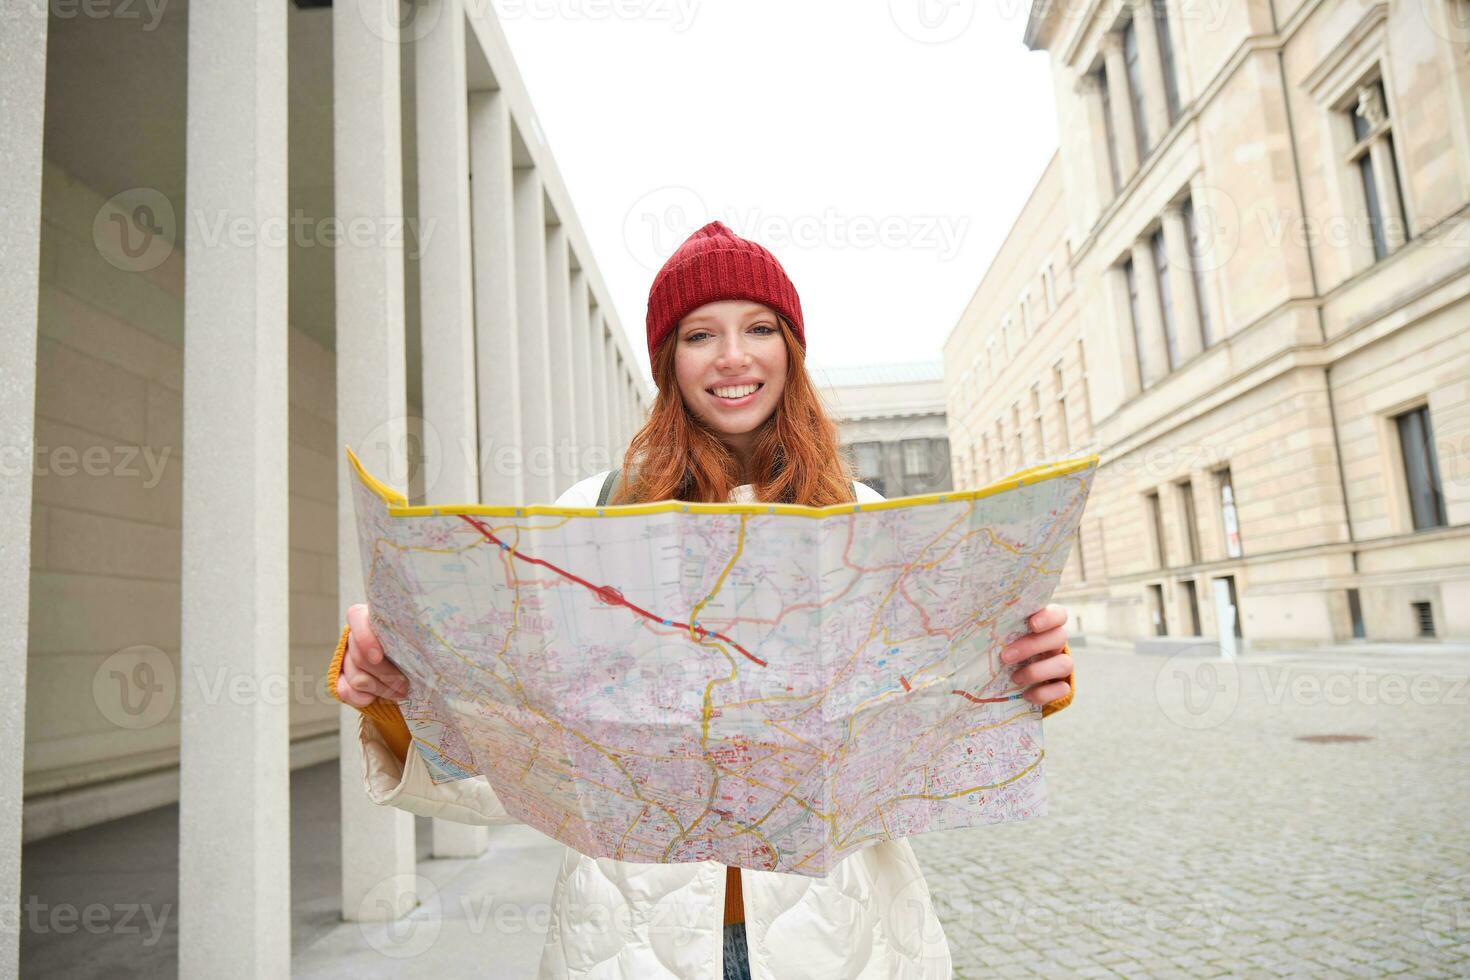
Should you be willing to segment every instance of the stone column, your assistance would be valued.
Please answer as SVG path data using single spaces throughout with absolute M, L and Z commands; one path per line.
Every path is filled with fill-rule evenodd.
M 1120 33 L 1115 31 L 1105 35 L 1102 41 L 1110 107 L 1113 122 L 1114 140 L 1119 167 L 1118 180 L 1120 185 L 1127 183 L 1139 166 L 1135 123 L 1131 93 Z
M 289 678 L 287 247 L 270 232 L 287 228 L 287 13 L 285 4 L 198 3 L 190 11 L 187 42 L 186 213 L 248 230 L 210 243 L 203 234 L 188 234 L 185 255 L 181 628 L 179 867 L 179 973 L 180 977 L 274 978 L 288 975 L 290 966 L 289 704 L 285 699 L 211 694 L 215 690 L 271 691 Z
M 507 97 L 502 91 L 471 91 L 468 100 L 469 141 L 472 176 L 471 186 L 478 428 L 481 449 L 479 473 L 481 502 L 525 504 L 524 469 L 521 453 L 522 428 L 517 314 L 512 139 L 512 126 Z
M 630 372 L 625 379 L 625 387 L 629 432 L 634 434 L 641 426 L 641 412 L 638 398 L 636 381 L 634 381 L 633 366 L 629 364 Z
M 1090 73 L 1079 77 L 1074 91 L 1082 103 L 1086 129 L 1085 138 L 1091 164 L 1091 178 L 1087 183 L 1085 192 L 1090 214 L 1094 220 L 1115 197 L 1117 185 L 1108 139 L 1107 110 L 1098 78 Z
M 11 747 L 0 774 L 0 877 L 9 889 L 0 904 L 6 913 L 0 925 L 0 974 L 17 976 L 19 963 L 22 812 L 29 613 L 31 526 L 40 254 L 42 173 L 48 15 L 47 0 L 22 0 L 9 16 L 0 37 L 0 119 L 0 170 L 6 177 L 0 184 L 0 258 L 6 271 L 0 277 L 0 338 L 5 354 L 0 363 L 0 490 L 6 503 L 0 510 L 0 574 L 8 584 L 0 593 L 0 659 L 7 681 L 0 707 Z
M 1203 344 L 1191 246 L 1181 203 L 1176 202 L 1166 206 L 1162 216 L 1162 230 L 1168 263 L 1171 273 L 1170 282 L 1180 364 L 1186 363 L 1202 351 Z
M 352 499 L 353 475 L 342 448 L 350 445 L 371 474 L 407 477 L 404 261 L 402 236 L 380 235 L 361 247 L 344 244 L 335 250 L 337 557 L 339 607 L 366 599 Z M 339 4 L 333 9 L 334 141 L 335 214 L 343 223 L 403 220 L 403 194 L 400 45 L 393 37 L 398 0 L 377 0 L 377 4 Z M 340 762 L 341 884 L 343 917 L 350 920 L 397 918 L 415 907 L 415 829 L 412 814 L 372 804 L 364 793 L 358 712 L 345 706 L 340 711 Z
M 1148 238 L 1143 238 L 1133 244 L 1132 251 L 1133 265 L 1138 296 L 1137 309 L 1137 333 L 1140 346 L 1140 370 L 1142 386 L 1146 389 L 1165 377 L 1170 371 L 1167 346 L 1160 304 L 1160 295 L 1153 255 Z
M 1140 71 L 1144 85 L 1142 96 L 1145 109 L 1149 148 L 1159 144 L 1170 127 L 1168 115 L 1167 96 L 1158 36 L 1158 27 L 1154 17 L 1153 0 L 1135 0 L 1132 6 L 1139 53 Z
M 621 359 L 615 337 L 609 332 L 606 340 L 608 353 L 605 368 L 604 415 L 606 424 L 608 442 L 615 459 L 627 448 L 627 441 L 623 434 L 621 419 L 618 413 L 618 382 L 621 375 Z
M 438 477 L 423 487 L 424 504 L 456 504 L 477 501 L 479 492 L 475 336 L 471 258 L 468 120 L 463 0 L 429 0 L 430 6 L 417 12 L 434 26 L 415 42 L 415 85 L 418 211 L 423 228 L 433 228 L 432 247 L 426 248 L 418 263 L 425 471 Z M 436 818 L 432 823 L 432 855 L 440 858 L 470 858 L 483 853 L 488 843 L 488 829 Z
M 604 318 L 600 306 L 589 313 L 589 334 L 591 345 L 590 384 L 590 408 L 592 420 L 591 437 L 604 452 L 604 463 L 589 468 L 592 473 L 617 465 L 606 409 L 608 378 L 608 363 L 610 338 L 606 335 L 603 323 Z
M 628 366 L 620 360 L 616 377 L 616 412 L 621 439 L 625 443 L 629 440 L 633 432 L 631 424 L 632 415 L 629 405 L 628 374 Z
M 553 499 L 575 482 L 577 474 L 569 465 L 568 448 L 577 446 L 576 405 L 577 399 L 571 320 L 569 245 L 564 225 L 556 224 L 545 229 L 549 357 L 552 382 L 551 396 L 553 445 Z
M 1116 265 L 1105 273 L 1105 288 L 1108 294 L 1108 311 L 1111 315 L 1113 343 L 1105 346 L 1113 346 L 1118 352 L 1118 376 L 1121 381 L 1121 400 L 1126 401 L 1137 396 L 1142 391 L 1142 377 L 1139 352 L 1128 292 L 1128 286 L 1124 269 Z
M 522 479 L 526 504 L 552 504 L 560 491 L 555 487 L 553 459 L 552 369 L 548 334 L 545 198 L 542 180 L 533 167 L 514 170 L 516 301 L 522 416 L 521 447 L 526 469 Z
M 590 465 L 600 457 L 594 451 L 599 440 L 594 436 L 595 420 L 592 408 L 593 389 L 591 368 L 592 358 L 592 342 L 587 279 L 585 271 L 579 267 L 571 273 L 570 300 L 572 355 L 575 399 L 577 441 L 573 458 L 574 471 L 569 475 L 572 483 L 595 472 Z

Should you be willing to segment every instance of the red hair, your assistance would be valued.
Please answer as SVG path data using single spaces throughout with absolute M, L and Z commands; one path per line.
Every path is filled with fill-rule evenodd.
M 709 427 L 687 410 L 676 380 L 674 352 L 678 339 L 675 331 L 653 352 L 652 371 L 659 391 L 648 419 L 632 439 L 624 457 L 621 480 L 609 504 L 674 500 L 726 503 L 733 489 L 744 482 L 737 457 Z M 761 502 L 823 506 L 854 501 L 852 468 L 840 451 L 838 432 L 805 368 L 804 352 L 785 316 L 777 316 L 788 354 L 787 376 L 781 399 L 772 415 L 756 430 L 752 458 L 754 498 Z

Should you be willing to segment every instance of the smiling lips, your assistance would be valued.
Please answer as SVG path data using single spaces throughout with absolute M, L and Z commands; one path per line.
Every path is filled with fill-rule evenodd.
M 754 382 L 747 385 L 718 385 L 707 389 L 717 403 L 734 408 L 744 406 L 756 397 L 756 392 L 765 387 L 763 382 Z

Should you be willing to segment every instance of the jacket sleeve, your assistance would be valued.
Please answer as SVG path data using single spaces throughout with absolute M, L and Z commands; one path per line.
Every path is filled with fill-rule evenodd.
M 396 807 L 417 815 L 439 818 L 461 823 L 490 826 L 516 823 L 496 795 L 484 775 L 434 784 L 420 752 L 413 750 L 411 735 L 397 703 L 378 698 L 365 708 L 359 708 L 359 745 L 362 753 L 365 791 L 372 803 Z M 345 626 L 328 670 L 327 685 L 334 698 L 350 629 Z

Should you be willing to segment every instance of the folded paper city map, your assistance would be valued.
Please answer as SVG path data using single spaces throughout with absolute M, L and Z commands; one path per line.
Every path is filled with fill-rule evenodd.
M 1050 599 L 1071 547 L 1096 468 L 1094 456 L 1027 470 L 982 489 L 817 508 L 785 505 L 660 503 L 613 507 L 414 506 L 369 474 L 348 448 L 361 553 L 373 626 L 388 656 L 412 681 L 403 716 L 435 782 L 485 775 L 509 814 L 589 856 L 658 863 L 698 861 L 819 876 L 856 848 L 923 833 L 1033 817 L 1045 813 L 1041 710 L 1021 697 L 998 653 Z

